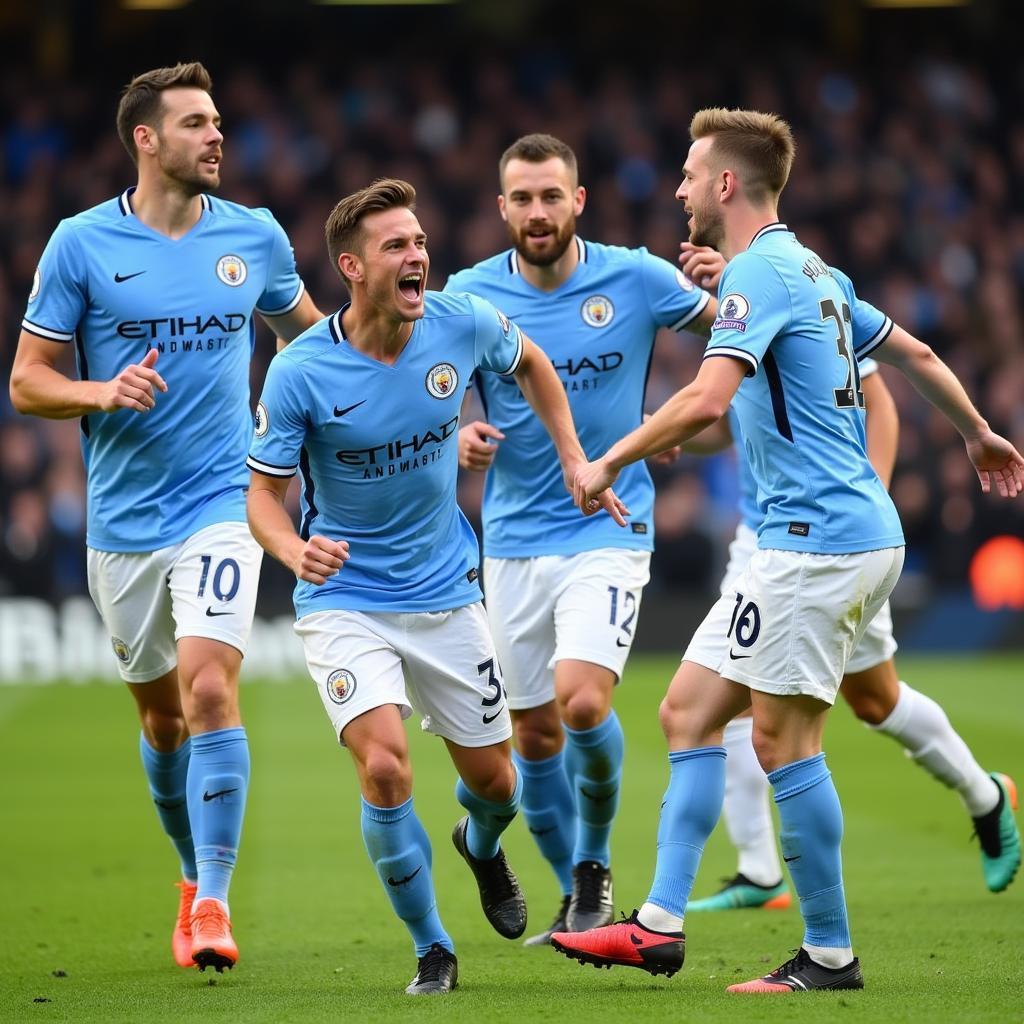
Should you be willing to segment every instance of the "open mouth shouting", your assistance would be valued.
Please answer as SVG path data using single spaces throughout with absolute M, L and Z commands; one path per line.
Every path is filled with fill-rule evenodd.
M 414 271 L 402 275 L 398 282 L 398 289 L 403 298 L 412 303 L 418 303 L 422 298 L 425 282 L 423 271 Z

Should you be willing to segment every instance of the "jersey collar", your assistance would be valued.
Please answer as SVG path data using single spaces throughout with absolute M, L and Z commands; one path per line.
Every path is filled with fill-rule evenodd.
M 782 231 L 789 232 L 787 225 L 781 222 L 775 222 L 764 226 L 754 235 L 749 244 L 748 248 L 754 245 L 760 238 L 769 233 Z
M 137 186 L 130 186 L 120 195 L 118 200 L 119 206 L 122 216 L 134 216 L 134 211 L 131 202 L 131 197 L 136 190 Z M 211 202 L 209 197 L 205 194 L 200 194 L 201 206 L 202 210 L 206 212 L 211 210 Z
M 520 274 L 518 251 L 514 248 L 510 250 L 508 260 L 508 272 L 514 276 Z M 577 246 L 579 262 L 584 264 L 587 259 L 587 249 L 585 241 L 577 235 L 573 237 Z
M 342 317 L 347 308 L 351 305 L 351 301 L 343 305 L 336 313 L 329 318 L 329 328 L 335 344 L 339 344 L 347 340 L 342 324 Z

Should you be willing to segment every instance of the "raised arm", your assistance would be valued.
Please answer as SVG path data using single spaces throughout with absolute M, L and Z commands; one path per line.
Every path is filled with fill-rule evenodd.
M 876 360 L 899 368 L 922 395 L 949 419 L 964 439 L 968 454 L 978 474 L 983 492 L 990 493 L 993 482 L 999 494 L 1005 497 L 1015 497 L 1024 487 L 1024 459 L 1011 443 L 991 430 L 988 424 L 975 407 L 955 375 L 927 344 L 920 341 L 898 326 L 894 326 L 886 341 L 870 353 Z

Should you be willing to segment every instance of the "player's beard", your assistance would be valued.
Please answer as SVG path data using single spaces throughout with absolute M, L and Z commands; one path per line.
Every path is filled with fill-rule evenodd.
M 190 199 L 208 190 L 218 188 L 220 183 L 219 167 L 214 177 L 204 176 L 189 156 L 162 147 L 159 158 L 159 166 L 165 180 L 175 189 Z
M 520 257 L 531 265 L 541 267 L 551 266 L 561 258 L 575 235 L 576 217 L 572 215 L 561 228 L 555 227 L 553 241 L 541 251 L 529 248 L 529 226 L 517 230 L 511 223 L 507 224 L 508 232 L 513 245 Z
M 708 246 L 718 251 L 724 239 L 724 221 L 720 209 L 717 204 L 713 202 L 711 194 L 711 186 L 709 186 L 705 195 L 700 203 L 691 203 L 692 217 L 690 228 L 690 243 L 699 246 Z

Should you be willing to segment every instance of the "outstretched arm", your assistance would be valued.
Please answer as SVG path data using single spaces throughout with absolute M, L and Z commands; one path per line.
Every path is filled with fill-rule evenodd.
M 1024 489 L 1024 459 L 1011 443 L 992 431 L 987 423 L 974 406 L 957 378 L 929 346 L 920 341 L 898 326 L 894 326 L 887 340 L 870 354 L 879 361 L 899 368 L 922 395 L 949 419 L 964 439 L 969 457 L 974 465 L 984 492 L 989 493 L 994 483 L 999 495 L 1012 498 Z

